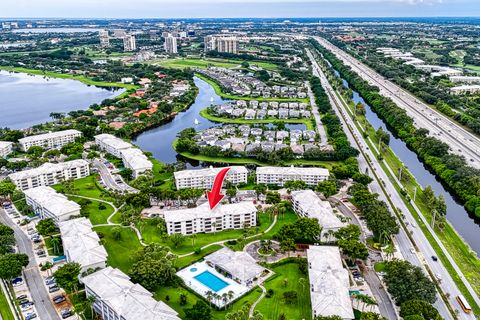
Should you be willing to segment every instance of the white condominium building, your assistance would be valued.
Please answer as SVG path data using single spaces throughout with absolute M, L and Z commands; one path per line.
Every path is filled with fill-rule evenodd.
M 311 301 L 313 318 L 320 316 L 326 317 L 335 315 L 345 320 L 350 320 L 355 318 L 349 293 L 349 285 L 350 287 L 348 272 L 343 266 L 340 254 L 338 247 L 328 246 L 310 246 L 307 250 L 307 254 Z
M 191 170 L 186 170 L 174 172 L 175 181 L 177 190 L 185 188 L 192 188 L 209 189 L 212 187 L 214 180 L 216 176 L 223 168 L 218 168 L 210 167 L 205 169 Z M 247 183 L 248 171 L 245 167 L 241 166 L 231 166 L 229 171 L 227 173 L 225 180 L 226 180 L 234 184 Z
M 100 30 L 99 33 L 100 47 L 103 48 L 108 48 L 110 45 L 109 34 L 108 30 Z
M 100 148 L 102 150 L 118 158 L 121 158 L 121 151 L 127 149 L 132 148 L 133 145 L 113 135 L 109 134 L 101 134 L 96 136 L 95 137 L 95 142 Z
M 167 53 L 171 54 L 175 54 L 178 52 L 177 49 L 177 40 L 174 36 L 170 35 L 165 38 L 164 48 Z
M 134 35 L 125 35 L 123 38 L 124 51 L 135 51 L 136 49 L 136 40 Z
M 141 150 L 136 148 L 130 148 L 121 151 L 121 157 L 124 164 L 127 168 L 131 169 L 133 173 L 133 177 L 136 178 L 140 175 L 146 171 L 151 171 L 153 167 L 153 164 Z
M 313 190 L 302 190 L 300 191 L 295 191 L 291 192 L 292 198 L 293 209 L 299 216 L 311 218 L 316 218 L 322 228 L 322 237 L 330 237 L 331 231 L 335 232 L 339 229 L 346 226 L 347 224 L 343 222 L 335 215 L 329 202 L 321 200 Z
M 104 247 L 100 243 L 100 239 L 97 233 L 93 229 L 91 222 L 86 217 L 79 218 L 65 221 L 59 223 L 59 227 L 60 231 L 65 255 L 68 262 L 75 262 L 81 264 L 81 273 L 91 269 L 105 268 L 108 255 Z
M 191 208 L 176 210 L 169 210 L 164 212 L 164 219 L 166 223 L 168 234 L 180 233 L 186 235 L 198 233 L 207 233 L 231 229 L 241 229 L 256 226 L 256 214 L 257 210 L 255 206 L 252 202 L 241 202 L 232 204 L 218 205 L 211 211 L 208 202 L 195 208 Z
M 13 142 L 5 141 L 0 141 L 0 158 L 4 158 L 8 156 L 13 150 Z
M 238 53 L 238 39 L 233 36 L 217 36 L 211 35 L 204 38 L 204 48 L 205 52 L 214 51 L 230 53 Z
M 93 305 L 94 310 L 102 319 L 107 320 L 180 320 L 178 313 L 162 301 L 158 301 L 153 298 L 153 294 L 140 285 L 132 283 L 127 275 L 118 269 L 110 267 L 108 267 L 89 275 L 79 279 L 85 286 L 86 297 L 95 297 Z
M 46 163 L 37 168 L 14 173 L 9 175 L 9 177 L 12 181 L 19 189 L 24 190 L 41 186 L 48 186 L 60 183 L 66 180 L 77 179 L 86 177 L 90 175 L 89 164 L 84 160 L 79 159 L 57 164 Z
M 311 186 L 317 185 L 319 182 L 327 180 L 329 176 L 329 172 L 328 169 L 321 168 L 317 168 L 289 167 L 270 167 L 257 167 L 256 172 L 257 180 L 257 184 L 271 184 L 276 185 L 283 186 L 286 181 L 296 181 L 300 180 Z
M 39 146 L 46 149 L 57 149 L 62 147 L 67 144 L 74 142 L 78 138 L 82 136 L 82 134 L 80 131 L 71 129 L 73 130 L 67 130 L 47 133 L 33 136 L 29 136 L 18 140 L 22 151 L 27 151 L 30 147 L 35 146 Z
M 27 205 L 31 206 L 34 212 L 40 216 L 40 219 L 52 218 L 58 225 L 59 222 L 69 220 L 72 216 L 76 216 L 80 215 L 80 205 L 68 199 L 65 195 L 58 193 L 50 187 L 40 186 L 41 187 L 32 188 L 24 191 Z

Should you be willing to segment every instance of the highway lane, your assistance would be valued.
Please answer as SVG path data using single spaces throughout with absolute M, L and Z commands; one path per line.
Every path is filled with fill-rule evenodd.
M 355 137 L 351 134 L 349 130 L 345 130 L 350 141 L 364 152 L 372 161 L 371 167 L 367 162 L 363 153 L 359 158 L 359 166 L 364 173 L 367 170 L 371 174 L 372 167 L 380 181 L 375 179 L 370 185 L 371 191 L 379 194 L 381 199 L 388 203 L 386 196 L 380 186 L 380 183 L 384 184 L 389 197 L 405 216 L 405 220 L 411 225 L 416 225 L 415 220 L 406 206 L 371 150 L 367 146 L 362 136 L 355 126 L 352 120 L 344 111 L 342 102 L 335 94 L 332 88 L 310 52 L 308 54 L 314 67 L 314 74 L 320 77 L 322 83 L 331 101 L 334 108 L 345 127 L 349 126 L 352 130 Z M 431 269 L 434 274 L 438 274 L 442 280 L 440 284 L 442 290 L 450 295 L 449 303 L 456 309 L 460 308 L 455 298 L 460 292 L 450 276 L 448 272 L 440 261 L 435 262 L 430 258 L 436 254 L 422 231 L 418 228 L 413 228 L 407 232 L 413 232 L 412 236 L 419 251 L 414 254 L 410 251 L 413 246 L 405 231 L 402 227 L 399 234 L 397 236 L 398 248 L 404 258 L 413 264 L 419 266 L 426 264 Z M 443 300 L 438 296 L 435 306 L 439 311 L 442 316 L 446 319 L 452 319 Z M 458 317 L 461 319 L 474 319 L 474 315 L 467 315 L 460 310 Z
M 371 84 L 379 87 L 381 94 L 391 99 L 400 107 L 407 111 L 407 114 L 415 120 L 415 126 L 428 129 L 433 136 L 446 143 L 450 146 L 452 152 L 464 156 L 467 160 L 468 164 L 476 168 L 480 168 L 480 138 L 466 130 L 461 126 L 431 107 L 421 101 L 400 87 L 389 81 L 370 68 L 324 39 L 319 37 L 314 37 L 320 44 L 335 54 L 341 60 L 360 76 Z
M 27 284 L 37 311 L 38 319 L 47 320 L 56 320 L 60 318 L 52 304 L 43 279 L 37 266 L 33 249 L 33 244 L 29 238 L 11 219 L 4 210 L 0 208 L 0 222 L 1 222 L 11 227 L 14 231 L 16 242 L 19 252 L 27 254 L 29 258 L 29 264 L 24 270 L 24 278 Z

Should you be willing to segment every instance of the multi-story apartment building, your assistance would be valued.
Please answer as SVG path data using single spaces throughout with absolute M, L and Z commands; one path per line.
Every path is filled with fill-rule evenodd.
M 73 130 L 67 130 L 47 133 L 33 136 L 29 136 L 18 140 L 22 151 L 27 151 L 30 147 L 35 146 L 39 146 L 45 149 L 49 149 L 60 148 L 67 144 L 74 142 L 78 138 L 82 136 L 82 134 L 80 131 L 71 129 Z
M 239 202 L 239 203 L 219 205 L 211 210 L 208 203 L 203 204 L 195 208 L 191 208 L 175 210 L 169 210 L 163 212 L 165 222 L 166 222 L 168 234 L 180 233 L 186 235 L 201 233 L 208 233 L 231 229 L 241 229 L 256 226 L 256 214 L 257 210 L 253 202 Z
M 178 53 L 177 48 L 177 39 L 171 35 L 170 35 L 165 38 L 164 48 L 167 53 L 172 54 L 176 54 Z
M 270 167 L 257 167 L 256 172 L 257 184 L 271 184 L 276 185 L 283 186 L 286 181 L 304 181 L 308 185 L 313 186 L 318 184 L 319 182 L 327 180 L 329 176 L 329 172 L 328 169 L 321 168 L 317 168 L 289 167 Z
M 190 188 L 209 189 L 212 187 L 214 180 L 216 176 L 223 168 L 219 168 L 209 167 L 210 168 L 195 170 L 186 170 L 175 172 L 174 174 L 176 186 L 177 189 Z M 226 176 L 225 180 L 226 180 L 234 184 L 247 183 L 248 171 L 245 167 L 241 166 L 231 166 Z
M 95 137 L 95 142 L 99 147 L 102 150 L 118 158 L 121 158 L 121 151 L 128 149 L 133 147 L 133 145 L 118 138 L 110 134 L 101 134 L 96 136 Z
M 109 34 L 108 30 L 100 30 L 99 33 L 100 47 L 104 48 L 108 48 L 110 45 L 109 36 Z
M 126 34 L 123 38 L 124 51 L 135 51 L 136 49 L 136 42 L 135 35 Z
M 323 316 L 323 317 L 336 316 L 345 320 L 350 320 L 355 318 L 349 292 L 350 284 L 348 271 L 344 268 L 338 247 L 328 246 L 310 246 L 307 250 L 307 255 L 311 302 L 312 310 L 312 318 Z
M 13 142 L 5 141 L 0 141 L 0 158 L 4 158 L 8 156 L 13 150 Z
M 103 320 L 180 320 L 178 313 L 162 301 L 158 301 L 153 298 L 153 294 L 140 285 L 132 283 L 127 275 L 118 269 L 108 267 L 79 279 L 85 286 L 86 297 L 94 297 L 93 309 Z
M 211 35 L 204 38 L 204 48 L 205 52 L 214 51 L 230 53 L 238 53 L 238 39 L 233 36 L 219 36 Z
M 73 160 L 67 162 L 55 164 L 50 163 L 46 163 L 37 168 L 14 173 L 9 175 L 9 177 L 12 181 L 19 189 L 24 190 L 41 186 L 48 186 L 60 183 L 66 180 L 83 178 L 90 175 L 89 164 L 84 160 Z
M 76 203 L 68 199 L 65 195 L 58 193 L 51 187 L 39 186 L 41 187 L 32 188 L 24 191 L 27 205 L 31 206 L 34 212 L 40 216 L 40 219 L 52 218 L 58 225 L 59 222 L 68 220 L 74 216 L 79 216 L 81 207 Z
M 134 148 L 128 148 L 130 149 L 121 150 L 121 157 L 125 167 L 131 169 L 133 177 L 136 178 L 143 173 L 147 171 L 151 171 L 153 167 L 152 163 L 145 155 L 140 149 Z
M 59 227 L 62 240 L 63 248 L 67 261 L 68 262 L 75 262 L 80 264 L 82 272 L 92 269 L 105 268 L 108 255 L 104 247 L 100 243 L 100 239 L 97 233 L 93 230 L 93 226 L 89 219 L 83 217 L 64 221 L 59 223 Z
M 321 237 L 331 237 L 331 232 L 336 232 L 341 228 L 346 226 L 347 224 L 341 221 L 339 217 L 335 215 L 329 201 L 322 201 L 314 191 L 310 190 L 301 190 L 291 192 L 292 198 L 292 203 L 295 213 L 302 217 L 316 218 L 322 228 Z

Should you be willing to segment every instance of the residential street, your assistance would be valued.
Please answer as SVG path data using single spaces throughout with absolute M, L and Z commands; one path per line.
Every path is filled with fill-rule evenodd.
M 53 306 L 42 277 L 36 263 L 32 242 L 29 238 L 10 218 L 4 210 L 0 208 L 0 222 L 1 222 L 13 228 L 19 252 L 27 254 L 29 257 L 29 264 L 24 271 L 24 277 L 30 291 L 34 303 L 40 317 L 37 319 L 48 320 L 56 320 L 60 318 Z

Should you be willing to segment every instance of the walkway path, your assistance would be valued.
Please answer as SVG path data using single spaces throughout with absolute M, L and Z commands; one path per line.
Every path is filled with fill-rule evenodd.
M 249 311 L 249 317 L 251 317 L 253 316 L 254 310 L 257 304 L 264 298 L 266 294 L 266 290 L 264 286 L 262 284 L 258 284 L 258 286 L 262 289 L 262 293 L 260 297 L 253 303 Z

